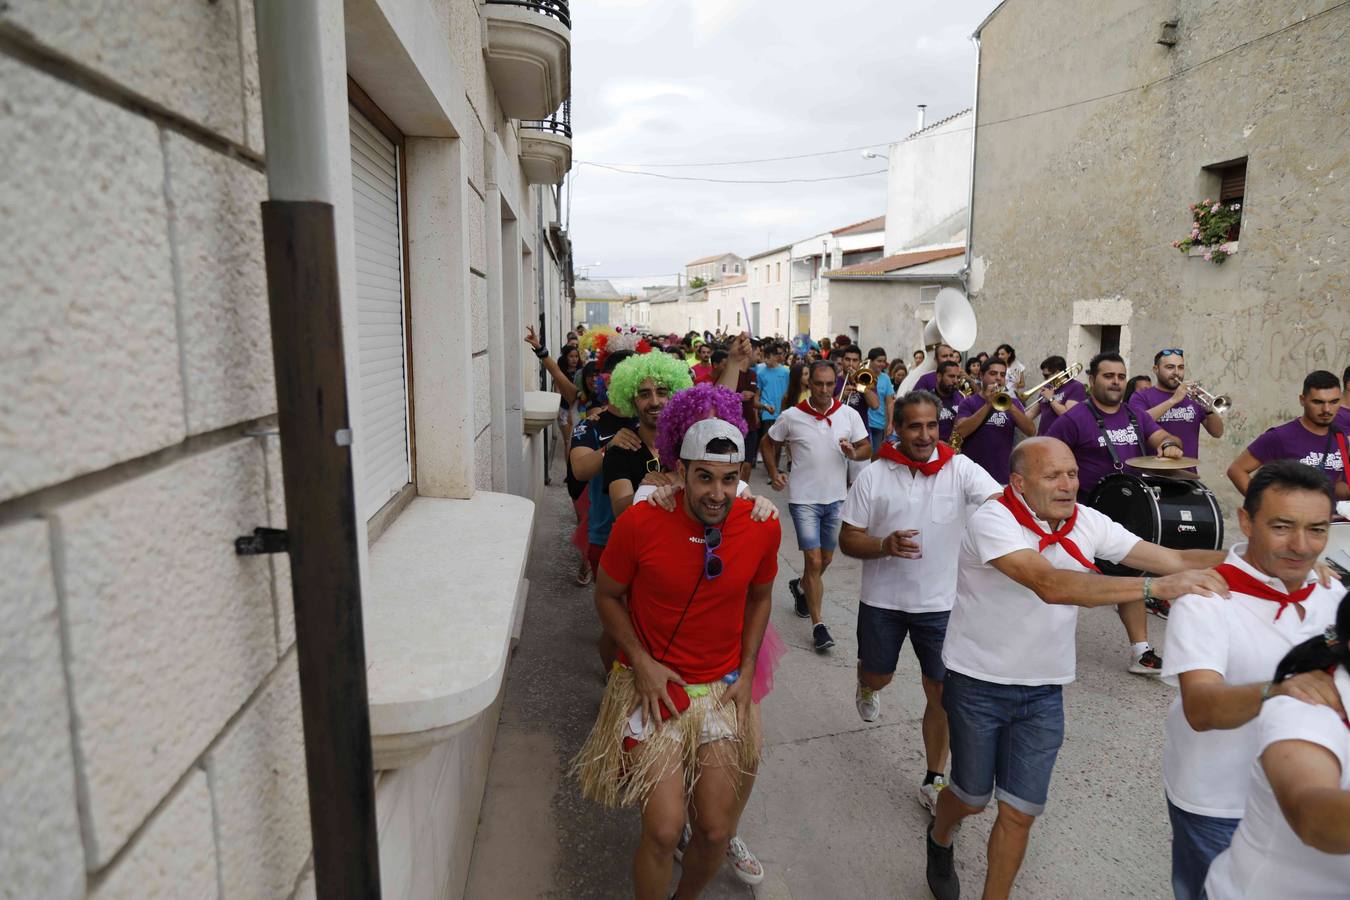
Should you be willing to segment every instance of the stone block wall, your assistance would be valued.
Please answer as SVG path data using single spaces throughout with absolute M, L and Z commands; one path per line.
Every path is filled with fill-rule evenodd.
M 0 524 L 0 810 L 0 896 L 19 898 L 291 898 L 311 856 L 307 793 L 287 559 L 235 556 L 232 539 L 262 525 L 284 526 L 279 447 L 271 429 L 276 411 L 259 204 L 265 197 L 259 86 L 251 0 L 161 0 L 110 5 L 61 0 L 15 0 L 0 6 L 0 137 L 10 162 L 0 175 L 0 235 L 8 262 L 0 272 Z

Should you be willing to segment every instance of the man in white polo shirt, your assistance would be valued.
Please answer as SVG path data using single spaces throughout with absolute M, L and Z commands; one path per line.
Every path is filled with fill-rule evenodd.
M 957 595 L 944 643 L 943 658 L 947 671 L 942 700 L 948 715 L 952 765 L 948 786 L 939 795 L 936 816 L 927 836 L 928 884 L 938 900 L 960 897 L 952 844 L 959 821 L 980 812 L 995 795 L 1000 807 L 989 839 L 985 897 L 1008 897 L 1021 863 L 1034 819 L 1044 811 L 1052 769 L 1064 734 L 1062 686 L 1075 680 L 1077 608 L 1129 603 L 1155 596 L 1170 600 L 1185 594 L 1228 593 L 1222 578 L 1204 567 L 1220 564 L 1223 552 L 1169 549 L 1143 541 L 1097 511 L 1076 504 L 1079 471 L 1071 449 L 1057 438 L 1033 437 L 1021 442 L 1012 453 L 1010 484 L 996 501 L 986 503 L 969 519 L 958 562 Z M 1139 578 L 1098 575 L 1094 557 L 1165 576 Z
M 809 399 L 784 410 L 761 440 L 761 455 L 774 490 L 789 489 L 789 506 L 799 546 L 805 556 L 803 577 L 789 582 L 797 615 L 812 619 L 815 650 L 822 653 L 835 643 L 822 619 L 823 575 L 830 563 L 838 541 L 841 508 L 847 492 L 848 461 L 870 459 L 870 438 L 860 415 L 834 398 L 836 375 L 833 363 L 821 361 L 812 364 L 808 371 Z M 780 444 L 789 444 L 792 462 L 791 480 L 777 468 L 777 449 Z
M 1303 673 L 1274 685 L 1271 680 L 1278 664 L 1291 649 L 1334 623 L 1344 586 L 1320 586 L 1312 569 L 1327 542 L 1333 502 L 1327 479 L 1321 472 L 1292 460 L 1277 460 L 1263 465 L 1252 478 L 1238 520 L 1247 542 L 1234 545 L 1219 570 L 1232 592 L 1229 600 L 1185 595 L 1171 608 L 1162 677 L 1181 688 L 1166 718 L 1163 777 L 1172 828 L 1172 885 L 1177 900 L 1197 900 L 1212 862 L 1230 843 L 1246 806 L 1249 772 L 1258 752 L 1257 718 L 1266 699 L 1281 695 L 1340 708 L 1332 676 L 1320 671 Z
M 940 701 L 945 670 L 940 656 L 956 588 L 956 562 L 969 510 L 1000 493 L 1001 487 L 978 463 L 957 454 L 939 440 L 941 400 L 929 391 L 914 391 L 896 400 L 893 413 L 897 443 L 882 443 L 875 463 L 865 468 L 853 485 L 843 506 L 840 548 L 846 555 L 864 560 L 857 630 L 859 653 L 856 705 L 863 721 L 872 722 L 880 718 L 880 691 L 892 680 L 907 633 L 919 662 L 926 703 L 921 726 L 928 770 L 919 790 L 919 801 L 932 813 L 942 788 L 948 751 L 947 718 Z

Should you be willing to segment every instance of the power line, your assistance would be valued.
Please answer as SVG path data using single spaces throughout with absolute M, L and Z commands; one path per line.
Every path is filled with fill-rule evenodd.
M 588 166 L 624 174 L 679 181 L 727 184 L 781 184 L 827 182 L 851 179 L 886 173 L 884 169 L 846 175 L 809 178 L 765 179 L 723 179 L 669 175 L 651 172 L 633 171 L 609 165 L 577 161 L 577 166 Z

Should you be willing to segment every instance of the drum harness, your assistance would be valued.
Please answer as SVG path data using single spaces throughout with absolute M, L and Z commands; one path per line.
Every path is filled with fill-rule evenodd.
M 1318 468 L 1323 468 L 1331 454 L 1333 440 L 1337 445 L 1337 449 L 1342 460 L 1342 475 L 1350 486 L 1350 452 L 1348 452 L 1345 435 L 1337 429 L 1334 422 L 1328 429 L 1325 445 L 1318 463 Z
M 1105 425 L 1104 416 L 1090 396 L 1086 402 L 1094 418 L 1112 459 L 1116 472 L 1124 472 L 1124 464 L 1117 452 Z M 1128 416 L 1139 446 L 1141 456 L 1148 456 L 1143 440 L 1143 433 L 1135 411 L 1127 405 L 1122 403 L 1122 407 Z

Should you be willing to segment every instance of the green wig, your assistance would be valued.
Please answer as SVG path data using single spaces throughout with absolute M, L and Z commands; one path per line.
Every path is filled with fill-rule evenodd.
M 641 385 L 649 380 L 673 393 L 692 386 L 692 376 L 687 364 L 665 353 L 651 352 L 630 357 L 616 366 L 610 377 L 608 392 L 609 402 L 625 416 L 636 416 L 634 400 Z

